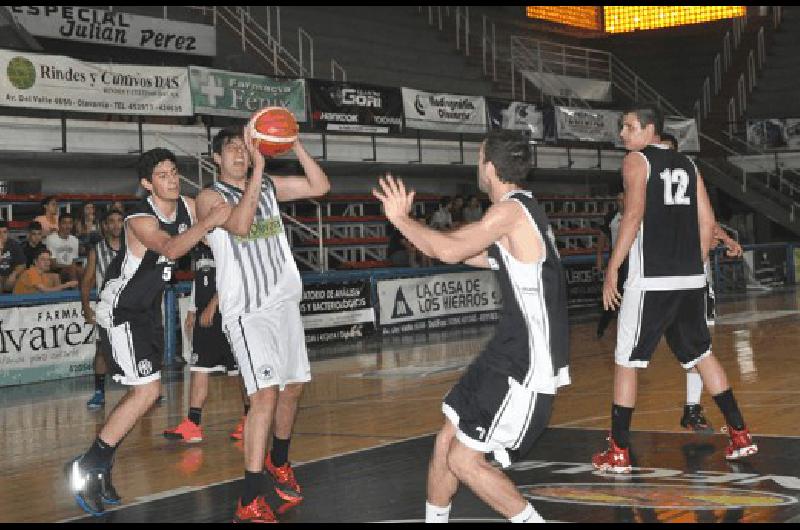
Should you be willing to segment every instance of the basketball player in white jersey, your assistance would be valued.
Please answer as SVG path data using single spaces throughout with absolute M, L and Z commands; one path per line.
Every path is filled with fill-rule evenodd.
M 680 423 L 681 427 L 697 432 L 712 433 L 713 429 L 710 423 L 704 415 L 700 401 L 703 388 L 702 378 L 697 368 L 693 367 L 686 372 L 686 401 Z M 714 326 L 716 313 L 715 297 L 713 287 L 713 279 L 710 261 L 710 256 L 706 256 L 704 263 L 706 278 L 706 318 L 708 326 Z M 742 256 L 742 248 L 736 241 L 731 238 L 719 224 L 715 222 L 713 235 L 715 244 L 722 244 L 727 248 L 726 253 L 729 257 Z M 673 135 L 665 133 L 660 136 L 660 143 L 674 151 L 678 151 L 678 141 Z
M 198 217 L 202 222 L 210 208 L 223 207 L 230 213 L 227 220 L 207 237 L 217 268 L 217 287 L 223 327 L 237 360 L 250 402 L 244 428 L 245 475 L 244 488 L 233 520 L 237 522 L 275 522 L 275 517 L 265 498 L 266 486 L 265 466 L 272 478 L 275 490 L 284 502 L 296 504 L 302 500 L 302 493 L 288 460 L 289 443 L 302 387 L 311 377 L 299 304 L 302 297 L 302 282 L 286 237 L 278 202 L 322 196 L 330 189 L 328 178 L 298 140 L 292 146 L 306 176 L 279 177 L 264 175 L 265 160 L 249 137 L 249 128 L 231 127 L 222 130 L 213 140 L 214 159 L 220 169 L 219 181 L 197 195 Z M 272 448 L 265 459 L 267 437 L 272 426 Z
M 672 351 L 685 369 L 697 366 L 704 382 L 728 423 L 730 443 L 726 450 L 726 459 L 733 460 L 757 453 L 723 369 L 712 352 L 705 311 L 705 276 L 703 263 L 713 242 L 714 216 L 702 178 L 691 159 L 659 143 L 663 128 L 663 117 L 658 107 L 642 104 L 625 111 L 620 135 L 629 151 L 623 160 L 622 170 L 625 193 L 625 212 L 607 269 L 603 290 L 604 308 L 621 306 L 618 324 L 614 391 L 608 449 L 593 456 L 592 465 L 599 470 L 617 473 L 630 473 L 632 466 L 629 452 L 631 420 L 637 393 L 637 370 L 646 367 L 661 338 L 665 336 Z M 617 290 L 618 271 L 622 261 L 630 254 L 624 299 Z
M 104 238 L 88 250 L 87 261 L 81 284 L 81 295 L 82 307 L 85 320 L 88 324 L 96 324 L 94 312 L 91 307 L 89 299 L 90 291 L 95 285 L 99 290 L 103 285 L 106 270 L 122 246 L 123 214 L 116 210 L 109 210 L 99 222 Z M 95 376 L 95 390 L 94 394 L 87 404 L 87 408 L 94 410 L 101 408 L 105 403 L 105 378 L 108 368 L 109 351 L 104 351 L 98 332 L 98 337 L 93 365 Z
M 105 512 L 104 504 L 118 504 L 121 500 L 111 482 L 111 469 L 115 453 L 123 439 L 157 400 L 161 388 L 160 372 L 163 356 L 161 301 L 166 282 L 170 281 L 175 261 L 185 254 L 212 229 L 227 219 L 227 211 L 221 207 L 214 207 L 206 211 L 203 220 L 195 223 L 194 200 L 180 195 L 180 183 L 175 155 L 166 149 L 156 148 L 144 153 L 138 163 L 139 183 L 149 194 L 125 217 L 125 252 L 119 252 L 108 268 L 94 316 L 101 329 L 101 339 L 112 352 L 113 378 L 130 389 L 110 414 L 89 450 L 67 464 L 66 471 L 71 490 L 78 506 L 91 515 L 98 516 Z
M 451 264 L 460 262 L 496 270 L 504 301 L 502 314 L 494 337 L 445 398 L 442 408 L 446 419 L 436 439 L 428 473 L 426 513 L 426 522 L 448 522 L 452 497 L 463 482 L 481 499 L 512 522 L 545 522 L 507 476 L 486 461 L 485 454 L 490 452 L 505 467 L 526 454 L 546 428 L 557 389 L 569 383 L 568 362 L 568 328 L 565 278 L 551 228 L 543 209 L 530 192 L 520 188 L 530 170 L 531 154 L 527 139 L 519 133 L 508 131 L 491 132 L 481 146 L 478 165 L 479 188 L 488 194 L 492 205 L 480 220 L 449 232 L 439 232 L 409 217 L 415 192 L 407 192 L 402 181 L 388 176 L 380 181 L 381 191 L 373 190 L 373 194 L 383 203 L 387 217 L 411 243 L 426 255 Z

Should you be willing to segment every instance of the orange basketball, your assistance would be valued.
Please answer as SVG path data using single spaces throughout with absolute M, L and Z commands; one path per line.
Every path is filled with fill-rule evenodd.
M 267 107 L 255 112 L 248 124 L 253 140 L 257 145 L 260 152 L 266 156 L 273 157 L 290 150 L 298 135 L 299 129 L 297 122 L 292 113 L 283 107 Z

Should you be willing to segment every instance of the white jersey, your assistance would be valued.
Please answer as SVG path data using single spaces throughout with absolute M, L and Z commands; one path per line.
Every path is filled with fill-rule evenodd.
M 302 297 L 302 282 L 286 236 L 273 183 L 265 174 L 261 194 L 253 223 L 247 237 L 243 238 L 231 234 L 222 228 L 217 228 L 208 234 L 207 241 L 213 252 L 216 265 L 216 282 L 219 295 L 219 309 L 225 322 L 243 315 L 269 309 L 282 302 L 290 301 L 299 303 Z M 244 190 L 218 180 L 212 187 L 231 205 L 239 204 Z

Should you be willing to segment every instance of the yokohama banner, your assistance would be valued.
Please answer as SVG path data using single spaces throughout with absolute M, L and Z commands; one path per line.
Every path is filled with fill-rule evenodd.
M 65 378 L 93 373 L 92 361 L 95 353 L 95 325 L 85 324 L 80 301 L 37 306 L 0 309 L 0 386 L 12 385 Z
M 532 104 L 514 101 L 507 101 L 487 99 L 487 104 L 489 116 L 489 122 L 491 129 L 504 129 L 528 131 L 531 135 L 531 139 L 544 139 L 544 124 L 543 111 Z
M 377 287 L 380 310 L 379 322 L 383 334 L 394 334 L 412 331 L 439 329 L 454 326 L 496 321 L 501 304 L 501 294 L 495 278 L 495 273 L 491 271 L 474 271 L 395 280 L 379 281 Z
M 129 114 L 186 116 L 193 114 L 187 69 L 166 67 L 135 65 L 88 63 L 67 57 L 0 50 L 0 71 L 7 75 L 0 75 L 0 105 L 18 107 L 69 111 Z
M 485 98 L 481 96 L 472 96 L 425 92 L 403 87 L 402 92 L 405 121 L 407 128 L 463 133 L 484 134 L 487 130 Z
M 376 134 L 401 133 L 403 129 L 403 103 L 400 89 L 363 84 L 315 80 L 308 80 L 311 116 L 315 128 L 319 130 L 356 132 Z

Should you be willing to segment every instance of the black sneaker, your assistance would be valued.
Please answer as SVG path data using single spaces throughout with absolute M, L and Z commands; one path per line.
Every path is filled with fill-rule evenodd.
M 87 513 L 93 516 L 98 517 L 105 514 L 105 509 L 103 503 L 103 477 L 106 471 L 102 469 L 87 469 L 82 466 L 82 455 L 72 460 L 66 464 L 64 471 L 68 481 L 68 486 L 73 495 L 78 506 Z
M 108 504 L 117 505 L 121 503 L 122 499 L 118 494 L 112 483 L 111 472 L 111 467 L 102 473 L 101 488 L 101 497 L 104 503 Z
M 713 434 L 713 429 L 710 423 L 703 414 L 701 405 L 696 404 L 694 405 L 685 405 L 683 414 L 680 423 L 683 428 L 691 430 L 700 433 Z

